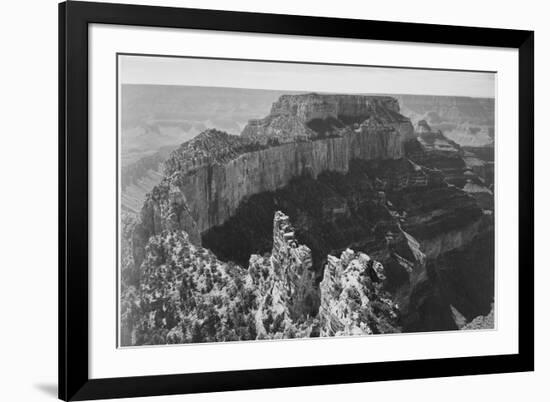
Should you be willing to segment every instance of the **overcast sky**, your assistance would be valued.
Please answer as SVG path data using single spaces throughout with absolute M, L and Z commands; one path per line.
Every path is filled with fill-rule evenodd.
M 204 86 L 322 92 L 345 93 L 365 93 L 416 94 L 483 97 L 495 97 L 495 73 L 407 69 L 402 68 L 342 66 L 307 64 L 226 60 L 160 57 L 128 56 L 119 57 L 119 78 L 121 83 Z

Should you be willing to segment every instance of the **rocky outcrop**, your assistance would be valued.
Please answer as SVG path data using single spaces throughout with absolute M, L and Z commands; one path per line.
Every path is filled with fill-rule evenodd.
M 168 156 L 161 148 L 160 153 L 150 154 L 162 143 L 167 142 L 173 150 L 183 141 L 191 138 L 210 127 L 237 135 L 247 126 L 254 126 L 252 118 L 263 115 L 283 93 L 279 91 L 197 87 L 172 87 L 148 85 L 124 85 L 122 111 L 121 181 L 122 189 L 121 194 L 122 208 L 138 214 L 148 192 L 160 182 L 162 171 L 157 162 L 164 162 Z M 353 96 L 349 99 L 371 98 L 392 100 L 383 104 L 383 109 L 394 109 L 415 123 L 419 120 L 426 120 L 434 130 L 442 130 L 446 137 L 463 146 L 471 146 L 478 150 L 492 150 L 494 131 L 494 99 L 487 99 L 417 95 L 393 95 L 389 97 L 369 97 Z M 330 135 L 335 126 L 334 118 L 314 119 L 306 126 L 297 117 L 293 119 L 287 114 L 276 117 L 279 121 L 270 125 L 274 127 L 282 126 L 277 135 L 299 138 L 301 130 L 309 128 L 315 132 L 304 136 Z M 334 110 L 347 110 L 345 115 L 354 114 L 359 107 L 340 106 L 335 102 Z M 489 172 L 479 176 L 488 178 L 494 174 Z M 399 105 L 391 106 L 395 99 L 399 100 Z M 346 97 L 341 97 L 338 103 L 343 104 Z M 262 119 L 257 119 L 258 125 L 263 126 Z M 284 138 L 277 138 L 278 142 L 284 142 Z M 411 125 L 402 122 L 404 128 Z
M 353 160 L 347 173 L 325 172 L 315 179 L 303 177 L 294 180 L 282 189 L 252 196 L 243 202 L 236 215 L 222 225 L 211 229 L 203 235 L 203 244 L 224 260 L 245 261 L 253 250 L 269 251 L 271 234 L 268 229 L 272 219 L 271 211 L 281 207 L 288 212 L 294 222 L 296 237 L 312 249 L 313 266 L 319 281 L 323 278 L 327 254 L 338 255 L 348 247 L 367 254 L 385 266 L 386 280 L 383 287 L 392 293 L 392 300 L 404 308 L 405 322 L 413 321 L 419 325 L 406 326 L 408 331 L 420 331 L 431 322 L 430 330 L 449 329 L 449 321 L 439 317 L 450 316 L 449 302 L 430 293 L 428 298 L 423 298 L 426 289 L 433 289 L 435 285 L 425 285 L 426 263 L 457 249 L 469 248 L 481 231 L 490 235 L 492 228 L 492 217 L 486 214 L 472 195 L 446 182 L 445 172 L 437 168 L 436 159 L 431 169 L 404 158 L 398 160 L 376 161 Z M 470 292 L 471 280 L 476 274 L 462 276 L 458 273 L 452 279 L 459 289 L 454 291 L 459 297 Z M 485 301 L 472 305 L 471 310 L 481 312 Z M 416 313 L 430 310 L 435 305 L 439 306 L 436 313 Z M 445 168 L 445 157 L 440 156 L 441 166 Z M 411 307 L 409 301 L 411 294 L 416 295 Z M 424 300 L 429 300 L 430 307 L 424 306 Z M 419 146 L 420 152 L 434 152 L 425 150 Z
M 125 244 L 134 251 L 124 256 L 128 272 L 138 290 L 125 289 L 129 301 L 147 297 L 139 303 L 140 317 L 148 317 L 137 328 L 164 328 L 161 335 L 145 330 L 140 342 L 151 342 L 158 335 L 166 342 L 193 342 L 197 339 L 216 340 L 288 338 L 323 335 L 347 335 L 390 332 L 456 329 L 451 304 L 471 319 L 486 312 L 487 298 L 471 301 L 478 265 L 471 262 L 484 252 L 470 247 L 482 235 L 490 239 L 492 228 L 492 194 L 473 166 L 475 158 L 422 120 L 414 131 L 409 121 L 401 116 L 397 104 L 389 97 L 312 95 L 282 96 L 265 119 L 251 122 L 240 137 L 209 129 L 176 149 L 165 163 L 164 178 L 148 196 Z M 174 303 L 178 293 L 166 294 L 159 303 L 154 283 L 173 289 L 192 288 L 191 306 L 204 306 L 182 313 L 184 307 Z M 455 260 L 469 263 L 447 263 L 452 269 L 440 270 L 435 262 L 460 249 Z M 209 306 L 228 303 L 228 296 L 242 299 L 234 309 L 216 311 Z M 188 283 L 178 282 L 181 274 L 166 279 L 167 271 L 188 272 L 194 278 Z M 219 285 L 203 283 L 205 277 L 217 277 L 219 271 L 222 279 Z M 183 333 L 169 327 L 175 322 L 187 328 Z M 135 315 L 129 307 L 123 315 L 130 322 Z M 193 270 L 204 265 L 211 267 L 198 274 Z M 233 311 L 240 311 L 243 320 L 236 318 Z M 234 290 L 226 297 L 227 283 Z
M 490 313 L 485 316 L 478 316 L 471 321 L 460 327 L 461 330 L 467 330 L 490 329 L 494 329 L 495 327 L 494 306 L 492 306 Z
M 365 122 L 370 120 L 370 127 L 375 122 L 387 129 L 392 128 L 400 134 L 400 142 L 412 138 L 413 131 L 411 123 L 399 113 L 399 105 L 395 98 L 389 97 L 354 95 L 323 95 L 313 93 L 302 95 L 283 95 L 273 105 L 270 113 L 265 119 L 251 120 L 243 131 L 242 136 L 264 143 L 282 143 L 341 135 L 359 129 L 360 132 L 367 131 L 367 126 L 360 127 Z
M 464 151 L 461 146 L 456 143 L 443 134 L 441 130 L 433 130 L 426 120 L 419 120 L 415 126 L 416 139 L 408 141 L 405 146 L 407 156 L 417 164 L 440 171 L 447 182 L 463 189 L 469 193 L 487 193 L 492 194 L 488 187 L 492 181 L 492 171 L 490 166 L 485 162 L 470 152 Z M 488 204 L 483 199 L 482 204 Z
M 295 337 L 297 329 L 292 322 L 309 322 L 310 328 L 302 325 L 301 330 L 306 330 L 308 337 L 311 331 L 312 319 L 316 314 L 318 307 L 318 294 L 315 284 L 315 277 L 312 268 L 312 258 L 311 251 L 306 245 L 299 245 L 295 237 L 295 231 L 289 221 L 289 217 L 276 210 L 273 223 L 273 246 L 271 255 L 267 257 L 251 255 L 249 265 L 249 274 L 256 292 L 259 305 L 256 315 L 256 330 L 260 338 L 266 338 L 270 336 Z M 291 332 L 293 336 L 288 336 Z
M 177 147 L 161 147 L 157 152 L 143 157 L 130 163 L 124 164 L 121 167 L 120 183 L 121 191 L 121 208 L 131 213 L 139 213 L 147 193 L 162 180 L 163 163 L 168 157 L 171 151 Z
M 323 279 L 320 284 L 321 306 L 319 310 L 320 336 L 361 335 L 379 333 L 397 332 L 396 326 L 398 308 L 391 300 L 391 296 L 382 290 L 382 284 L 386 279 L 383 266 L 378 262 L 371 259 L 368 255 L 347 249 L 342 254 L 340 258 L 329 255 L 327 263 L 325 267 Z
M 121 309 L 123 346 L 133 345 L 290 338 L 315 336 L 354 335 L 361 328 L 365 334 L 398 331 L 394 327 L 397 310 L 381 289 L 381 283 L 384 279 L 383 267 L 362 253 L 355 255 L 351 250 L 342 255 L 341 261 L 331 256 L 326 269 L 326 279 L 319 293 L 311 267 L 311 252 L 307 246 L 298 244 L 294 229 L 286 215 L 277 210 L 273 220 L 273 246 L 271 255 L 251 255 L 248 270 L 231 263 L 222 262 L 210 251 L 192 243 L 185 232 L 164 230 L 149 239 L 142 267 L 142 275 L 138 287 L 130 286 L 123 289 Z M 361 305 L 348 304 L 350 311 L 335 308 L 358 294 Z M 325 323 L 325 330 L 319 331 L 319 321 Z M 320 300 L 326 308 L 318 314 Z M 366 320 L 364 325 L 358 322 L 362 319 Z M 330 328 L 342 328 L 332 332 Z
M 393 116 L 393 118 L 403 118 L 399 113 L 399 105 L 396 99 L 392 97 L 382 96 L 346 95 L 338 95 L 309 93 L 302 95 L 283 95 L 273 104 L 270 115 L 292 115 L 296 116 L 303 121 L 309 121 L 313 119 L 324 119 L 331 117 L 346 120 L 354 120 L 359 123 L 364 120 L 372 113 L 378 111 L 382 111 L 388 116 Z
M 247 286 L 246 271 L 239 267 L 221 262 L 209 251 L 193 244 L 185 232 L 164 230 L 149 239 L 141 268 L 141 278 L 137 285 L 128 287 L 122 296 L 123 303 L 121 307 L 122 323 L 121 333 L 123 346 L 136 345 L 218 341 L 248 339 L 255 338 L 254 316 L 250 311 L 255 310 L 255 300 L 253 296 L 253 289 Z
M 312 270 L 312 258 L 311 251 L 306 245 L 299 245 L 295 237 L 295 230 L 289 222 L 289 218 L 280 211 L 276 211 L 273 224 L 273 248 L 270 256 L 266 258 L 259 255 L 251 255 L 249 271 L 259 289 L 266 289 L 266 278 L 275 279 L 281 282 L 281 294 L 293 317 L 299 317 L 314 313 L 316 309 L 313 298 L 315 297 L 314 282 L 314 276 Z M 269 272 L 263 271 L 266 266 Z
M 339 120 L 342 128 L 327 137 L 311 135 L 286 141 L 285 132 L 271 131 L 268 138 L 281 139 L 282 143 L 265 140 L 261 135 L 247 135 L 247 128 L 240 138 L 215 130 L 208 130 L 180 146 L 164 164 L 164 179 L 152 191 L 145 200 L 134 236 L 135 251 L 134 256 L 138 266 L 143 257 L 143 249 L 149 237 L 163 230 L 185 230 L 193 241 L 200 245 L 200 236 L 209 229 L 222 224 L 235 214 L 241 202 L 252 195 L 276 190 L 285 186 L 294 178 L 302 176 L 316 177 L 324 171 L 348 172 L 351 160 L 382 160 L 403 158 L 404 152 L 404 138 L 412 133 L 412 126 L 408 120 L 399 115 L 397 103 L 390 98 L 351 96 L 306 95 L 302 96 L 284 96 L 274 104 L 270 121 L 283 120 L 287 122 L 298 121 L 308 133 L 314 132 L 305 126 L 313 116 L 335 115 L 340 118 L 357 121 L 354 128 Z
M 416 125 L 415 130 L 418 134 L 432 133 L 430 132 L 432 132 L 431 128 L 427 122 L 425 121 L 427 120 L 419 120 Z

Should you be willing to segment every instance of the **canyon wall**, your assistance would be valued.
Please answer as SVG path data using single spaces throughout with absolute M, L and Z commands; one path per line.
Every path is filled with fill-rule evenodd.
M 316 177 L 324 171 L 348 172 L 350 160 L 392 160 L 404 157 L 404 143 L 413 131 L 410 121 L 399 114 L 397 102 L 389 97 L 345 96 L 311 95 L 283 96 L 273 105 L 272 112 L 265 120 L 268 129 L 253 135 L 250 127 L 246 128 L 242 136 L 233 136 L 217 130 L 207 130 L 174 151 L 165 163 L 164 180 L 147 196 L 140 214 L 140 220 L 134 238 L 137 249 L 135 257 L 138 264 L 142 259 L 142 247 L 149 237 L 163 230 L 185 230 L 193 242 L 200 244 L 200 235 L 212 227 L 222 224 L 235 214 L 241 202 L 252 195 L 276 190 L 285 186 L 294 178 L 302 176 Z M 281 143 L 259 138 L 266 132 L 284 139 L 285 135 L 272 126 L 274 120 L 289 119 L 293 119 L 292 128 L 300 124 L 310 137 Z M 315 119 L 326 119 L 330 117 L 330 135 L 323 135 L 307 126 Z M 339 118 L 356 119 L 353 126 L 348 125 Z
M 270 114 L 262 119 L 250 120 L 248 125 L 244 128 L 242 136 L 263 143 L 271 141 L 280 143 L 317 138 L 325 136 L 338 136 L 352 129 L 363 131 L 375 128 L 375 126 L 396 130 L 401 136 L 401 142 L 413 138 L 413 130 L 410 120 L 399 114 L 399 105 L 396 99 L 391 97 L 354 95 L 321 95 L 312 93 L 301 95 L 283 95 L 273 104 Z
M 131 283 L 139 288 L 142 301 L 127 313 L 129 333 L 142 334 L 142 340 L 128 339 L 129 343 L 191 342 L 309 336 L 353 335 L 376 333 L 458 329 L 455 310 L 469 320 L 487 315 L 493 298 L 491 285 L 493 212 L 492 181 L 478 175 L 485 163 L 421 119 L 415 132 L 409 120 L 400 115 L 398 102 L 388 97 L 347 96 L 309 94 L 284 96 L 274 103 L 268 117 L 250 121 L 240 137 L 209 129 L 174 150 L 164 164 L 164 179 L 149 193 L 126 242 L 133 255 L 124 255 L 133 273 Z M 191 290 L 179 298 L 169 294 L 158 299 L 156 280 L 163 282 L 162 288 Z M 135 292 L 126 292 L 125 300 L 137 300 Z M 136 327 L 134 314 L 147 318 Z M 179 283 L 180 271 L 188 276 Z M 198 311 L 200 320 L 190 325 Z
M 189 210 L 197 225 L 197 230 L 201 233 L 210 228 L 222 223 L 235 213 L 238 206 L 248 196 L 267 191 L 273 191 L 286 185 L 294 178 L 304 175 L 309 175 L 314 178 L 324 171 L 335 171 L 344 173 L 349 170 L 349 161 L 354 158 L 369 160 L 374 159 L 396 159 L 402 157 L 402 149 L 398 132 L 372 131 L 364 133 L 350 133 L 340 137 L 314 141 L 289 143 L 244 154 L 223 164 L 206 162 L 190 171 L 182 173 L 179 188 L 185 196 Z

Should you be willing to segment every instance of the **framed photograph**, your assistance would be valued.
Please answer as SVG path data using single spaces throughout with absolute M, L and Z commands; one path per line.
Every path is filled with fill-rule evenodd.
M 533 244 L 534 32 L 528 31 L 80 2 L 59 4 L 59 397 L 64 401 L 526 371 L 534 370 L 534 255 Z

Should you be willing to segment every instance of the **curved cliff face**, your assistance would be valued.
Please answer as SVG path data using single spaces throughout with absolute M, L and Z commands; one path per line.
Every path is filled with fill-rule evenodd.
M 493 226 L 492 197 L 488 182 L 473 169 L 484 164 L 422 120 L 414 133 L 411 123 L 400 115 L 397 103 L 389 97 L 310 95 L 282 96 L 265 119 L 251 121 L 240 137 L 210 129 L 178 147 L 164 164 L 164 178 L 147 197 L 138 220 L 128 231 L 127 247 L 134 253 L 123 254 L 129 281 L 139 287 L 141 297 L 130 290 L 122 297 L 129 303 L 140 298 L 142 302 L 122 312 L 130 333 L 143 334 L 141 340 L 126 340 L 130 343 L 153 343 L 343 335 L 393 332 L 456 329 L 455 310 L 469 320 L 488 313 L 493 300 L 491 243 Z M 193 297 L 199 309 L 179 305 L 174 294 L 160 300 L 155 289 L 159 277 L 169 289 L 199 289 Z M 211 310 L 228 284 L 231 291 L 220 307 L 239 296 L 234 310 Z M 194 281 L 180 283 L 179 270 L 188 273 Z M 199 312 L 201 319 L 192 328 L 188 321 Z M 135 314 L 146 317 L 135 330 Z M 234 263 L 249 269 L 233 271 Z
M 305 175 L 315 178 L 324 171 L 348 172 L 351 159 L 396 159 L 403 156 L 398 134 L 393 131 L 375 130 L 363 133 L 350 133 L 343 136 L 322 140 L 290 143 L 243 154 L 224 163 L 212 163 L 208 161 L 190 171 L 177 173 L 180 179 L 177 185 L 185 197 L 188 207 L 200 233 L 214 226 L 220 225 L 235 213 L 238 206 L 248 196 L 267 191 L 273 191 L 287 185 L 293 178 Z
M 143 247 L 149 237 L 163 230 L 185 230 L 196 244 L 200 244 L 200 235 L 211 228 L 222 224 L 235 214 L 242 201 L 254 194 L 276 190 L 285 186 L 294 178 L 301 176 L 310 176 L 315 178 L 324 171 L 347 172 L 352 159 L 373 160 L 399 159 L 404 156 L 404 140 L 412 131 L 412 124 L 398 113 L 397 101 L 387 97 L 316 95 L 283 96 L 273 105 L 272 112 L 266 119 L 269 127 L 252 134 L 250 127 L 245 128 L 242 136 L 234 136 L 215 130 L 207 130 L 174 151 L 165 163 L 164 180 L 148 195 L 141 212 L 141 218 L 134 235 L 135 252 L 134 257 L 138 265 L 143 257 Z M 317 131 L 307 126 L 315 119 L 329 118 L 335 129 L 330 132 L 330 136 L 319 134 L 319 126 L 312 125 Z M 291 134 L 306 132 L 310 135 L 291 138 L 283 132 L 273 127 L 271 123 L 286 126 Z M 346 124 L 341 118 L 356 122 L 352 125 Z

